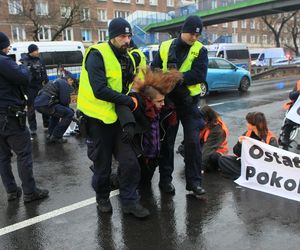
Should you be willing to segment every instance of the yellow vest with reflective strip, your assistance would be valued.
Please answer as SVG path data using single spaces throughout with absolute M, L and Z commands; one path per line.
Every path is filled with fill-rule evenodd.
M 181 72 L 185 72 L 191 70 L 192 62 L 193 62 L 195 58 L 197 58 L 203 46 L 199 41 L 196 41 L 191 47 L 188 54 L 186 58 L 182 64 L 179 70 Z M 167 64 L 168 66 L 168 60 L 169 50 L 174 39 L 172 39 L 161 43 L 160 50 L 160 55 L 162 62 L 162 69 L 164 73 L 168 70 Z M 187 86 L 190 92 L 190 95 L 193 96 L 197 95 L 201 93 L 201 86 L 199 82 L 198 84 L 190 85 Z
M 110 46 L 108 43 L 100 43 L 102 44 L 91 45 L 86 51 L 83 61 L 82 66 L 82 70 L 80 76 L 80 81 L 78 94 L 77 107 L 78 109 L 88 116 L 102 121 L 106 124 L 111 124 L 117 121 L 117 115 L 115 111 L 115 104 L 113 103 L 102 100 L 95 97 L 89 80 L 88 73 L 85 67 L 86 58 L 89 53 L 91 49 L 95 49 L 99 51 L 102 56 L 104 64 L 107 81 L 107 87 L 120 93 L 122 92 L 122 71 L 121 66 Z M 128 54 L 132 61 L 134 66 L 134 75 L 136 72 L 136 68 L 135 61 L 132 56 L 133 55 Z M 132 85 L 132 83 L 129 87 L 129 92 Z
M 139 54 L 140 58 L 140 61 L 138 69 L 139 69 L 138 72 L 137 77 L 141 79 L 142 80 L 144 80 L 144 75 L 143 70 L 146 70 L 147 66 L 146 56 L 144 54 L 140 49 L 134 49 L 129 52 L 130 54 L 135 53 Z

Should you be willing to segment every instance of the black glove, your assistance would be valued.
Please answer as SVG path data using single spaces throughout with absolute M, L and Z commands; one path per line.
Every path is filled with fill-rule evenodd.
M 135 129 L 135 124 L 131 123 L 126 124 L 122 129 L 121 138 L 121 140 L 124 144 L 125 143 L 129 144 L 130 143 L 133 141 Z

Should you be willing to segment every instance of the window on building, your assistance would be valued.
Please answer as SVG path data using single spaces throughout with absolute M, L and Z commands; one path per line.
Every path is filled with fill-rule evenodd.
M 212 6 L 212 10 L 213 9 L 218 7 L 217 2 L 217 0 L 212 0 L 211 2 Z
M 90 20 L 90 9 L 88 8 L 83 8 L 81 11 L 81 19 L 82 21 L 86 20 Z
M 48 2 L 46 1 L 37 1 L 35 5 L 35 10 L 37 15 L 45 16 L 48 15 L 49 11 L 48 13 Z
M 155 5 L 155 7 L 158 3 L 158 1 L 156 0 L 149 0 L 149 4 L 151 5 Z
M 9 0 L 8 3 L 9 14 L 16 15 L 21 14 L 23 11 L 22 1 L 20 0 Z
M 107 10 L 105 9 L 97 9 L 97 14 L 99 23 L 100 22 L 106 22 L 107 20 Z
M 113 0 L 113 2 L 127 3 L 130 3 L 130 0 Z
M 250 38 L 250 43 L 254 44 L 255 42 L 255 35 L 251 35 Z
M 167 0 L 167 6 L 170 7 L 174 7 L 174 0 Z
M 74 39 L 73 34 L 73 30 L 72 28 L 68 28 L 64 30 L 63 33 L 63 40 L 66 41 L 73 41 Z
M 222 26 L 224 28 L 228 28 L 228 23 L 223 23 Z
M 232 34 L 232 43 L 238 43 L 238 34 Z
M 22 41 L 26 40 L 26 35 L 25 28 L 22 26 L 15 25 L 11 27 L 12 31 L 12 37 L 14 41 Z
M 247 27 L 247 21 L 246 20 L 242 20 L 241 23 L 241 27 L 242 29 L 246 29 Z
M 47 41 L 51 40 L 51 28 L 48 26 L 43 26 L 41 27 L 40 27 L 38 35 L 39 40 L 42 41 Z
M 267 35 L 263 35 L 262 38 L 262 43 L 264 44 L 268 44 L 268 36 Z
M 247 35 L 242 35 L 241 38 L 241 42 L 243 43 L 247 43 Z
M 250 29 L 255 29 L 255 21 L 256 20 L 252 19 L 250 21 Z
M 102 42 L 106 41 L 107 34 L 107 30 L 105 29 L 99 29 L 98 32 L 98 41 L 100 42 Z
M 82 41 L 87 42 L 93 41 L 92 40 L 92 34 L 91 30 L 86 29 L 82 29 L 84 30 L 81 30 L 81 35 Z
M 222 0 L 221 2 L 221 6 L 224 7 L 228 5 L 228 0 Z
M 136 4 L 144 4 L 144 0 L 136 0 Z
M 238 26 L 238 21 L 234 21 L 233 23 L 232 21 L 232 28 L 237 28 Z
M 61 17 L 64 18 L 69 18 L 71 14 L 71 7 L 69 6 L 61 6 L 60 9 Z
M 128 11 L 121 11 L 117 10 L 115 11 L 114 12 L 114 18 L 119 18 L 117 17 L 125 18 L 129 16 L 130 14 L 130 12 Z

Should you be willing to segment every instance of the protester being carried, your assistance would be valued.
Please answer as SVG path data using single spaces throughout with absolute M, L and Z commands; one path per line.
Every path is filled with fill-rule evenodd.
M 233 179 L 238 179 L 241 173 L 241 160 L 240 160 L 242 149 L 242 142 L 245 136 L 261 141 L 273 146 L 278 147 L 278 144 L 276 139 L 272 132 L 268 128 L 266 119 L 264 114 L 260 112 L 251 112 L 246 115 L 247 127 L 247 131 L 243 135 L 239 137 L 238 141 L 233 149 L 235 156 L 223 156 L 219 157 L 218 164 L 221 172 L 224 176 Z
M 134 91 L 130 95 L 136 97 L 139 104 L 137 109 L 133 113 L 126 105 L 118 105 L 116 109 L 123 131 L 123 139 L 131 141 L 131 143 L 138 158 L 141 168 L 141 178 L 140 185 L 151 184 L 151 179 L 158 164 L 158 160 L 160 152 L 160 145 L 162 136 L 160 132 L 160 122 L 163 118 L 162 115 L 169 114 L 169 117 L 173 111 L 170 107 L 164 107 L 164 101 L 165 95 L 171 91 L 179 80 L 182 79 L 182 74 L 176 70 L 172 70 L 165 73 L 159 70 L 153 71 L 148 69 L 143 72 L 144 74 L 143 79 L 136 77 L 134 83 Z
M 201 130 L 200 137 L 200 142 L 202 146 L 202 170 L 206 172 L 212 171 L 217 169 L 218 164 L 218 160 L 221 155 L 226 155 L 228 152 L 228 144 L 227 140 L 228 138 L 229 132 L 227 127 L 221 118 L 219 114 L 210 107 L 206 105 L 201 110 L 202 114 L 205 121 L 205 127 Z M 177 152 L 181 154 L 184 158 L 184 140 L 179 146 Z

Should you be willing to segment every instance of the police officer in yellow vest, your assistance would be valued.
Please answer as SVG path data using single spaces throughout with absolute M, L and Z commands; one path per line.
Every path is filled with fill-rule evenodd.
M 87 123 L 87 138 L 88 156 L 93 162 L 93 169 L 92 186 L 96 193 L 96 197 L 99 212 L 113 212 L 109 198 L 110 190 L 110 178 L 112 159 L 113 154 L 119 164 L 119 173 L 120 195 L 123 213 L 132 214 L 137 217 L 145 217 L 149 215 L 149 211 L 140 205 L 137 192 L 136 190 L 140 179 L 140 170 L 138 161 L 130 143 L 133 137 L 134 129 L 134 124 L 130 124 L 122 128 L 119 122 L 115 109 L 115 105 L 127 105 L 133 112 L 138 104 L 136 99 L 127 95 L 131 88 L 132 82 L 141 59 L 127 52 L 132 35 L 132 31 L 129 23 L 125 19 L 117 18 L 111 21 L 108 28 L 109 34 L 109 41 L 89 47 L 86 52 L 83 62 L 78 97 L 78 109 L 85 115 Z
M 206 80 L 208 59 L 206 49 L 198 40 L 202 30 L 203 25 L 200 17 L 196 16 L 189 16 L 184 23 L 180 34 L 177 38 L 166 41 L 162 43 L 158 53 L 151 65 L 152 68 L 161 68 L 164 72 L 171 68 L 175 68 L 183 73 L 183 81 L 178 83 L 174 90 L 167 96 L 169 100 L 175 104 L 178 121 L 180 120 L 183 126 L 185 146 L 185 164 L 186 190 L 191 191 L 196 195 L 201 195 L 206 192 L 201 186 L 201 161 L 202 155 L 199 137 L 200 131 L 204 125 L 203 118 L 198 108 L 199 96 L 201 89 L 200 84 Z M 167 130 L 167 134 L 162 144 L 161 153 L 161 159 L 159 163 L 160 175 L 160 179 L 159 186 L 162 191 L 168 193 L 174 193 L 175 189 L 172 183 L 172 173 L 174 169 L 174 146 L 179 124 L 179 121 L 176 126 L 172 126 Z

